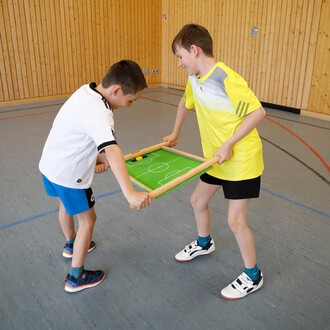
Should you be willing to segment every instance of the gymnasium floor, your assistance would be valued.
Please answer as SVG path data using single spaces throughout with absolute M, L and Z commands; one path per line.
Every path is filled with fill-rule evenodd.
M 62 247 L 65 241 L 57 219 L 57 200 L 45 196 L 38 168 L 38 164 L 42 149 L 54 118 L 61 105 L 61 100 L 0 108 L 1 191 L 0 196 L 0 270 L 1 286 L 0 329 L 292 329 L 330 329 L 330 202 L 329 171 L 326 167 L 330 162 L 330 122 L 277 110 L 267 109 L 267 118 L 257 127 L 263 142 L 265 168 L 260 199 L 251 201 L 248 212 L 248 222 L 254 235 L 258 264 L 264 273 L 265 285 L 258 292 L 238 301 L 226 301 L 220 297 L 220 290 L 238 276 L 242 270 L 242 263 L 236 242 L 226 222 L 227 204 L 220 190 L 210 203 L 212 236 L 216 244 L 216 250 L 213 254 L 185 263 L 176 263 L 174 255 L 197 236 L 189 197 L 196 184 L 196 179 L 153 203 L 150 207 L 141 211 L 130 210 L 111 172 L 95 176 L 93 188 L 97 200 L 95 209 L 98 217 L 93 237 L 98 247 L 87 256 L 85 268 L 105 270 L 106 278 L 99 286 L 74 294 L 65 293 L 63 279 L 69 270 L 70 262 L 62 257 Z M 125 154 L 160 142 L 172 130 L 177 106 L 183 91 L 163 88 L 151 88 L 129 109 L 119 109 L 114 112 L 117 139 Z M 198 155 L 202 156 L 196 118 L 193 112 L 188 115 L 177 148 Z

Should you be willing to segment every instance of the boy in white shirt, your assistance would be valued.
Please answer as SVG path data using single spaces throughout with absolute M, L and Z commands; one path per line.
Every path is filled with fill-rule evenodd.
M 149 205 L 152 201 L 149 195 L 144 192 L 136 192 L 129 178 L 122 151 L 117 144 L 114 133 L 113 110 L 122 107 L 128 107 L 136 100 L 141 97 L 147 85 L 141 69 L 138 64 L 130 60 L 123 60 L 112 65 L 99 86 L 94 83 L 81 86 L 64 104 L 56 117 L 44 147 L 39 166 L 43 179 L 46 192 L 49 196 L 58 197 L 60 202 L 59 219 L 62 229 L 67 241 L 64 247 L 63 256 L 72 258 L 71 270 L 66 279 L 65 291 L 76 292 L 99 284 L 104 278 L 104 273 L 100 271 L 89 271 L 84 269 L 84 263 L 87 253 L 95 248 L 95 244 L 92 240 L 93 231 L 96 218 L 94 207 L 95 203 L 91 186 L 94 173 L 95 165 L 102 164 L 97 172 L 101 173 L 107 170 L 110 166 L 128 202 L 141 209 Z M 78 217 L 79 227 L 76 233 L 73 218 L 74 214 Z M 105 157 L 101 156 L 99 152 L 105 152 Z

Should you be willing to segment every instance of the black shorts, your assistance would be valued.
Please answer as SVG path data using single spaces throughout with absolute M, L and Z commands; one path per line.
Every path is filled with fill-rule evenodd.
M 237 181 L 229 181 L 220 179 L 212 176 L 206 173 L 205 173 L 200 176 L 200 180 L 208 184 L 217 185 L 221 185 L 223 188 L 224 195 L 226 199 L 243 199 L 258 198 L 259 196 L 260 190 L 261 176 L 252 179 Z

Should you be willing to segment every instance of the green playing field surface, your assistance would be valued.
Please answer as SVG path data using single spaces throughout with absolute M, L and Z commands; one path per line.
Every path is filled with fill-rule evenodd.
M 129 175 L 142 184 L 152 190 L 154 190 L 180 176 L 203 163 L 201 162 L 166 150 L 160 149 L 144 155 L 142 160 L 136 160 L 135 158 L 126 161 L 126 164 Z M 208 170 L 207 169 L 176 187 L 156 198 L 159 198 L 163 196 L 187 182 L 192 180 Z M 142 186 L 139 187 L 146 191 Z

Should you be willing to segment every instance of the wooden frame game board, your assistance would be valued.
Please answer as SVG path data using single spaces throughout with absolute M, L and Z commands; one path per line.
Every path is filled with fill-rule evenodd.
M 209 160 L 172 148 L 166 147 L 167 143 L 163 142 L 124 156 L 127 168 L 131 181 L 145 191 L 149 193 L 152 198 L 159 198 L 176 189 L 187 182 L 188 182 L 210 169 L 213 165 L 219 161 L 219 157 L 215 157 Z

